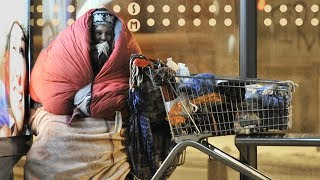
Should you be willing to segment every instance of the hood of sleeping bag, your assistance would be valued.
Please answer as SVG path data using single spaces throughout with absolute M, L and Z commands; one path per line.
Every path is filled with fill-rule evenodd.
M 46 111 L 56 114 L 72 114 L 74 107 L 73 102 L 76 92 L 92 82 L 92 95 L 90 107 L 90 115 L 93 117 L 109 119 L 113 119 L 116 111 L 127 112 L 127 99 L 129 86 L 128 81 L 130 75 L 129 70 L 130 55 L 134 53 L 141 53 L 140 48 L 134 37 L 127 27 L 125 22 L 119 16 L 115 26 L 115 39 L 113 51 L 99 73 L 94 78 L 90 56 L 90 34 L 92 18 L 91 17 L 95 9 L 92 9 L 88 11 L 63 31 L 44 49 L 40 53 L 31 72 L 30 93 L 32 99 L 42 104 Z

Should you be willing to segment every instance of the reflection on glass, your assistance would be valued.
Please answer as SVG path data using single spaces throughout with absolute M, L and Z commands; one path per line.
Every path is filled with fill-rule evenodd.
M 20 0 L 13 0 L 0 7 L 0 15 L 1 19 L 0 26 L 0 100 L 0 137 L 6 137 L 23 135 L 26 133 L 25 124 L 25 118 L 27 102 L 28 98 L 26 84 L 28 78 L 27 75 L 28 53 L 27 48 L 28 42 L 28 30 L 29 18 L 28 14 L 30 5 L 28 1 L 21 2 Z M 13 11 L 8 11 L 8 9 L 13 9 Z
M 293 111 L 293 123 L 292 132 L 319 132 L 318 120 L 320 116 L 319 109 L 320 109 L 319 102 L 320 98 L 319 89 L 319 71 L 320 67 L 319 54 L 320 41 L 319 36 L 319 7 L 315 1 L 302 1 L 280 0 L 268 0 L 264 11 L 258 11 L 258 77 L 272 79 L 289 79 L 300 85 L 295 92 Z M 273 7 L 268 9 L 268 12 L 266 7 Z
M 18 22 L 14 22 L 11 27 L 8 36 L 4 59 L 2 65 L 4 68 L 4 81 L 0 83 L 1 94 L 0 98 L 2 102 L 1 109 L 0 133 L 0 137 L 4 137 L 20 135 L 23 129 L 25 112 L 26 84 L 27 62 L 26 53 L 26 38 L 22 27 Z
M 41 36 L 40 43 L 35 42 L 35 55 L 62 30 L 73 23 L 75 19 L 80 17 L 87 10 L 96 7 L 103 6 L 119 14 L 127 23 L 128 28 L 134 33 L 145 55 L 155 58 L 167 58 L 172 57 L 174 61 L 187 64 L 193 73 L 208 72 L 220 75 L 238 75 L 238 18 L 238 10 L 236 6 L 237 2 L 235 0 L 193 1 L 158 1 L 152 0 L 147 3 L 143 1 L 106 1 L 92 0 L 88 1 L 82 0 L 75 1 L 71 0 L 65 0 L 61 3 L 56 0 L 52 1 L 46 0 L 37 0 L 34 6 L 42 6 L 44 12 L 36 14 L 36 22 L 42 26 L 42 31 L 37 32 Z M 231 36 L 235 38 L 231 41 L 228 40 Z M 54 10 L 57 5 L 60 11 Z M 42 22 L 37 22 L 38 19 L 42 19 Z M 222 11 L 218 10 L 222 7 Z M 38 48 L 38 44 L 42 44 Z

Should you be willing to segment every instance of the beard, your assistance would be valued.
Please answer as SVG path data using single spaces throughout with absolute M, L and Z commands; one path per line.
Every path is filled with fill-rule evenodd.
M 109 53 L 108 53 L 110 50 L 110 46 L 108 42 L 106 41 L 101 43 L 100 43 L 96 45 L 96 47 L 98 54 L 98 58 L 100 58 L 100 55 L 103 54 L 107 57 L 105 58 L 109 58 Z

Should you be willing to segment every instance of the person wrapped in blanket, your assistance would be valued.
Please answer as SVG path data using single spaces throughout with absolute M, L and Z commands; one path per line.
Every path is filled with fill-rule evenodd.
M 36 137 L 31 148 L 28 152 L 25 167 L 25 179 L 127 179 L 130 171 L 130 166 L 124 143 L 125 139 L 124 133 L 128 115 L 127 108 L 127 103 L 129 84 L 129 58 L 132 53 L 141 53 L 140 47 L 122 19 L 105 8 L 100 8 L 89 10 L 63 31 L 41 52 L 31 72 L 30 91 L 31 98 L 41 106 L 35 110 L 28 122 L 32 132 Z

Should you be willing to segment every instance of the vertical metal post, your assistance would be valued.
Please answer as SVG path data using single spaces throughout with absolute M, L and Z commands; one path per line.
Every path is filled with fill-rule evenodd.
M 257 167 L 257 147 L 256 145 L 252 145 L 248 144 L 249 145 L 236 145 L 240 153 L 240 160 L 241 162 L 246 164 L 256 169 Z M 252 180 L 251 178 L 243 174 L 240 174 L 240 180 Z
M 33 29 L 30 29 L 34 27 L 32 26 L 31 25 L 29 20 L 28 25 L 28 38 L 27 36 L 28 41 L 26 42 L 28 42 L 27 65 L 28 66 L 27 69 L 28 69 L 27 74 L 28 72 L 27 76 L 28 80 L 27 81 L 27 86 L 28 88 L 30 84 L 31 70 L 32 66 L 31 64 L 33 61 Z M 26 99 L 27 103 L 26 101 L 25 114 L 25 118 L 29 118 L 30 114 L 31 102 L 32 101 L 30 96 L 30 92 L 28 91 L 26 92 L 28 92 L 26 96 L 27 96 Z M 31 6 L 31 0 L 28 0 L 28 20 L 34 19 L 33 13 L 32 13 L 30 8 Z
M 257 77 L 257 4 L 256 0 L 240 0 L 240 24 L 239 22 L 240 30 L 240 46 L 239 57 L 240 55 L 239 63 L 239 67 L 240 77 L 244 77 L 255 78 Z
M 239 22 L 240 30 L 240 44 L 239 57 L 240 55 L 239 62 L 239 67 L 240 77 L 257 78 L 257 5 L 256 0 L 240 0 L 240 24 Z M 244 160 L 255 168 L 257 167 L 256 160 L 257 160 L 256 147 L 249 147 L 242 149 L 240 160 L 243 162 Z M 251 179 L 244 174 L 240 174 L 240 179 L 244 180 Z

